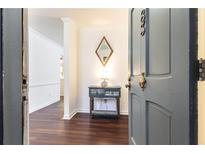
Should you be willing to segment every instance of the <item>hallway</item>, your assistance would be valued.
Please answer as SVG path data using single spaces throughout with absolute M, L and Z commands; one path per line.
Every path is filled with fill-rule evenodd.
M 118 145 L 122 144 L 124 145 L 128 144 L 128 116 L 121 116 L 119 120 L 111 119 L 97 118 L 99 119 L 91 119 L 88 113 L 78 113 L 70 120 L 62 120 L 63 114 L 63 101 L 56 103 L 37 111 L 30 114 L 30 144 L 45 145 L 51 144 L 74 145 L 94 145 L 98 144 L 111 145 Z

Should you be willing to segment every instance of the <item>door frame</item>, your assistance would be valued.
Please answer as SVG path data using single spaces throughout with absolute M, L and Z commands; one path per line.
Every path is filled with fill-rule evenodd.
M 189 44 L 190 48 L 190 54 L 189 58 L 190 62 L 189 69 L 190 70 L 189 81 L 190 85 L 189 90 L 189 97 L 190 103 L 189 108 L 190 124 L 189 122 L 190 131 L 190 135 L 189 133 L 190 139 L 190 144 L 193 145 L 198 144 L 198 93 L 197 89 L 198 85 L 197 86 L 198 76 L 198 9 L 196 8 L 191 8 L 189 13 L 191 14 L 189 16 L 190 20 L 190 24 L 189 28 L 190 34 L 190 40 Z
M 189 46 L 190 51 L 189 52 L 189 79 L 189 86 L 190 84 L 189 91 L 189 101 L 190 99 L 189 106 L 189 144 L 194 145 L 198 144 L 198 109 L 197 111 L 198 103 L 198 94 L 197 90 L 198 72 L 198 22 L 198 9 L 196 8 L 189 8 L 189 17 L 190 21 L 189 25 L 189 31 L 190 35 Z M 131 75 L 132 54 L 131 50 L 132 50 L 132 23 L 132 17 L 134 9 L 135 8 L 133 8 L 129 10 L 128 26 L 129 30 L 128 35 L 129 35 L 128 40 L 129 41 L 128 46 L 129 47 L 128 52 L 128 57 L 129 61 L 128 68 L 128 75 L 129 79 Z M 128 100 L 128 110 L 130 114 L 131 112 L 131 106 L 130 102 L 131 98 L 130 93 L 129 91 Z M 129 118 L 129 136 L 130 138 L 130 134 L 131 122 L 131 118 Z M 131 144 L 132 143 L 129 137 L 129 144 Z

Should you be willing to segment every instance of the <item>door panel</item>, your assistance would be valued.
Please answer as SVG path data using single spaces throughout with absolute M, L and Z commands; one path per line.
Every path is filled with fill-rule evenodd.
M 131 95 L 132 102 L 133 100 L 131 114 L 132 119 L 131 121 L 132 125 L 131 127 L 133 128 L 131 133 L 132 139 L 131 139 L 134 144 L 143 144 L 144 142 L 144 136 L 141 132 L 143 131 L 143 127 L 142 126 L 144 125 L 139 125 L 137 124 L 142 123 L 141 110 L 142 112 L 142 105 L 143 105 L 140 100 L 140 97 L 134 94 Z M 134 131 L 134 129 L 140 130 L 142 131 Z M 136 138 L 140 140 L 135 140 Z
M 190 105 L 190 98 L 192 94 L 189 87 L 197 81 L 190 82 L 190 76 L 191 72 L 190 67 L 190 52 L 196 52 L 196 50 L 190 50 L 190 39 L 191 41 L 190 25 L 196 21 L 190 19 L 190 9 L 146 9 L 145 14 L 145 34 L 141 36 L 143 19 L 143 9 L 132 9 L 130 13 L 131 22 L 130 29 L 130 34 L 131 40 L 129 57 L 131 86 L 129 92 L 129 110 L 130 114 L 129 127 L 129 134 L 130 144 L 190 144 L 191 142 L 190 138 L 191 134 L 190 115 L 192 111 Z M 146 80 L 145 88 L 141 88 L 141 84 L 142 79 Z M 195 91 L 192 91 L 194 96 Z M 198 41 L 192 40 L 196 43 Z
M 172 113 L 166 109 L 158 105 L 158 103 L 155 103 L 147 101 L 147 108 L 146 112 L 147 122 L 147 132 L 147 144 L 157 144 L 164 145 L 162 144 L 168 145 L 166 144 L 171 144 L 171 139 L 172 133 L 171 135 L 172 129 Z M 159 137 L 160 135 L 160 139 Z
M 149 34 L 145 35 L 150 39 L 148 39 L 147 54 L 148 60 L 146 61 L 148 66 L 147 71 L 147 75 L 151 76 L 152 75 L 158 75 L 156 76 L 168 74 L 170 73 L 170 13 L 169 9 L 150 9 L 147 13 L 147 15 L 149 19 L 147 30 Z M 152 58 L 152 57 L 156 57 L 157 58 Z
M 131 68 L 132 73 L 133 75 L 137 75 L 142 71 L 144 71 L 144 67 L 145 67 L 144 63 L 144 59 L 145 53 L 141 51 L 144 50 L 145 50 L 145 38 L 139 36 L 142 30 L 140 26 L 141 22 L 140 20 L 135 20 L 133 19 L 138 19 L 140 18 L 141 10 L 141 9 L 134 10 L 135 13 L 132 14 L 132 27 L 134 27 L 132 33 L 132 40 L 136 40 L 132 42 L 133 49 L 136 51 L 132 53 L 132 60 L 133 64 Z M 136 37 L 137 36 L 139 37 Z

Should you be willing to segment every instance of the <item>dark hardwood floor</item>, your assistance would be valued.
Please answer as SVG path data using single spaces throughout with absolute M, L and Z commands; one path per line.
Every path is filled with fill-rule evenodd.
M 85 113 L 78 113 L 70 120 L 62 120 L 63 114 L 63 102 L 59 102 L 37 111 L 30 114 L 30 144 L 47 145 L 56 144 L 56 145 L 60 144 L 65 145 L 101 145 L 99 144 L 108 145 L 117 145 L 121 144 L 124 145 L 128 144 L 128 116 L 121 116 L 120 119 L 102 118 L 90 118 L 89 114 Z

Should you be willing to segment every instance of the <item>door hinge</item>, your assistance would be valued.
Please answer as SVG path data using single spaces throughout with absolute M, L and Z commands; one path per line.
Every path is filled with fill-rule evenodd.
M 23 76 L 22 83 L 22 97 L 23 103 L 26 102 L 27 102 L 28 98 L 28 88 L 27 77 L 25 76 Z
M 198 68 L 199 74 L 199 81 L 205 81 L 205 59 L 200 58 L 199 61 L 199 70 Z

